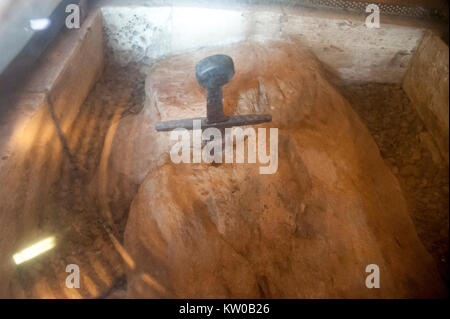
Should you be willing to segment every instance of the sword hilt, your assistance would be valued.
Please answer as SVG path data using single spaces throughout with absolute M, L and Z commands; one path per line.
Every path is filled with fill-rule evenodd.
M 223 107 L 223 102 L 222 87 L 231 80 L 235 73 L 233 60 L 229 56 L 223 55 L 213 55 L 202 60 L 197 64 L 195 69 L 196 73 L 196 77 L 199 84 L 207 90 L 207 116 L 208 122 L 213 123 L 222 122 L 226 121 L 228 117 L 224 114 Z
M 223 100 L 222 87 L 231 80 L 235 72 L 233 60 L 229 56 L 223 55 L 213 55 L 202 60 L 197 64 L 195 69 L 196 73 L 196 77 L 199 84 L 206 89 L 207 101 L 207 117 L 203 118 L 189 119 L 160 122 L 156 124 L 156 131 L 169 131 L 178 128 L 193 129 L 193 120 L 200 120 L 202 129 L 213 127 L 221 129 L 228 127 L 260 124 L 266 122 L 272 121 L 272 116 L 268 114 L 256 114 L 225 116 L 223 109 Z

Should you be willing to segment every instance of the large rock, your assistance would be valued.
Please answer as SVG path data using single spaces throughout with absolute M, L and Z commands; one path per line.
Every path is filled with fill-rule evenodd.
M 369 132 L 339 93 L 326 81 L 316 60 L 296 44 L 271 41 L 243 43 L 166 59 L 156 64 L 147 78 L 147 105 L 139 115 L 127 117 L 118 124 L 115 154 L 123 156 L 112 160 L 112 168 L 122 169 L 121 173 L 136 182 L 144 180 L 132 205 L 125 233 L 125 245 L 136 267 L 128 275 L 128 293 L 130 297 L 281 297 L 315 298 L 330 297 L 434 297 L 446 294 L 432 260 L 418 239 L 398 183 L 384 163 Z M 234 79 L 224 88 L 225 113 L 271 113 L 274 121 L 264 126 L 279 128 L 279 170 L 273 175 L 259 175 L 260 164 L 173 164 L 169 157 L 170 145 L 167 133 L 155 133 L 154 126 L 157 121 L 206 115 L 204 90 L 195 81 L 194 66 L 202 58 L 215 53 L 229 54 L 234 60 L 236 71 Z M 380 289 L 368 289 L 365 284 L 368 264 L 378 264 L 381 276 Z M 136 137 L 128 148 L 119 150 L 120 142 L 127 135 Z

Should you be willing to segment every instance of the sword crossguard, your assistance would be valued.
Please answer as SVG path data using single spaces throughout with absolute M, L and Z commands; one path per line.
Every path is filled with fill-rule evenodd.
M 230 81 L 235 74 L 234 65 L 232 58 L 228 56 L 219 54 L 207 57 L 199 62 L 195 67 L 196 77 L 199 84 L 206 89 L 207 105 L 207 118 L 196 118 L 202 122 L 202 128 L 211 127 L 223 128 L 227 127 L 249 125 L 270 122 L 273 118 L 268 114 L 255 114 L 231 116 L 231 117 L 225 115 L 223 109 L 223 100 L 222 87 Z M 177 120 L 156 123 L 156 131 L 167 131 L 178 128 L 193 129 L 192 121 L 196 119 L 187 119 L 183 120 Z

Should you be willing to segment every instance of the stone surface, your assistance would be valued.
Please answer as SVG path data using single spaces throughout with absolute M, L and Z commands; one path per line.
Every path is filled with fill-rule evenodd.
M 53 43 L 45 55 L 41 57 L 23 89 L 26 92 L 36 92 L 49 93 L 49 97 L 53 105 L 55 115 L 59 122 L 63 131 L 67 131 L 70 125 L 76 116 L 80 106 L 103 71 L 104 62 L 103 41 L 103 25 L 101 13 L 98 11 L 94 11 L 88 16 L 79 29 L 68 30 Z
M 0 169 L 16 148 L 20 148 L 23 147 L 23 143 L 30 143 L 30 141 L 25 141 L 31 137 L 22 135 L 22 133 L 27 123 L 35 114 L 37 110 L 47 108 L 48 106 L 45 93 L 34 93 L 32 94 L 24 94 L 17 96 L 4 98 L 0 99 L 1 110 L 0 129 Z
M 170 1 L 139 1 L 115 2 L 101 2 L 105 26 L 106 42 L 110 57 L 121 64 L 132 62 L 143 61 L 150 64 L 162 57 L 189 52 L 201 48 L 228 44 L 250 39 L 265 38 L 295 40 L 311 50 L 323 63 L 341 77 L 347 80 L 373 82 L 400 83 L 407 69 L 414 50 L 423 36 L 424 24 L 416 21 L 407 23 L 383 16 L 382 27 L 378 29 L 368 29 L 365 24 L 366 16 L 346 13 L 295 7 L 287 3 L 268 6 L 249 5 L 242 1 L 232 1 L 222 5 L 202 2 L 196 6 Z
M 448 167 L 442 163 L 439 151 L 421 119 L 415 110 L 414 105 L 399 85 L 375 84 L 367 84 L 355 85 L 339 85 L 339 89 L 351 104 L 371 133 L 380 150 L 381 155 L 399 181 L 408 204 L 409 211 L 419 236 L 427 250 L 434 257 L 444 281 L 448 284 L 449 204 L 449 197 L 448 188 L 449 174 Z
M 56 135 L 46 103 L 41 100 L 42 104 L 40 109 L 35 112 L 33 117 L 21 129 L 20 135 L 15 132 L 12 136 L 8 156 L 3 158 L 0 173 L 0 177 L 3 182 L 0 188 L 0 220 L 2 237 L 0 243 L 0 255 L 2 256 L 0 264 L 0 297 L 13 297 L 11 290 L 15 267 L 12 256 L 18 247 L 23 247 L 26 243 L 39 237 L 38 222 L 42 206 L 42 200 L 48 192 L 48 181 L 55 178 L 55 169 L 54 162 L 61 158 L 61 147 L 55 140 L 51 141 L 51 137 Z M 40 101 L 36 98 L 35 102 Z
M 105 198 L 103 185 L 114 185 L 113 190 L 123 185 L 120 176 L 105 177 L 101 167 L 108 149 L 106 136 L 121 115 L 135 112 L 142 107 L 144 78 L 130 68 L 119 68 L 109 65 L 85 101 L 71 127 L 70 134 L 58 134 L 44 98 L 43 105 L 30 117 L 18 135 L 13 152 L 1 162 L 0 177 L 4 183 L 0 187 L 0 228 L 2 235 L 0 242 L 1 261 L 0 266 L 0 298 L 100 298 L 119 294 L 126 284 L 124 280 L 124 262 L 119 241 L 122 235 L 131 201 L 137 190 L 128 187 L 126 192 Z M 56 248 L 20 266 L 13 265 L 12 254 L 49 235 L 56 236 Z M 81 271 L 81 289 L 70 289 L 65 286 L 67 274 L 65 269 L 68 264 L 78 264 Z M 110 222 L 107 218 L 109 209 L 124 218 Z M 30 107 L 38 101 L 39 94 L 35 94 L 26 106 Z M 67 148 L 62 148 L 62 140 Z
M 48 108 L 48 100 L 52 102 L 52 111 L 61 129 L 66 132 L 77 114 L 81 105 L 103 70 L 102 18 L 99 12 L 93 12 L 79 30 L 72 30 L 60 36 L 47 51 L 45 56 L 41 57 L 32 72 L 28 77 L 24 86 L 8 96 L 3 96 L 0 100 L 0 157 L 5 159 L 15 148 L 20 147 L 17 140 L 24 137 L 22 133 L 28 122 L 39 109 Z
M 430 32 L 426 34 L 418 49 L 403 82 L 403 88 L 412 101 L 416 109 L 427 128 L 433 137 L 441 153 L 442 157 L 448 164 L 449 158 L 449 47 L 437 36 Z
M 73 219 L 64 219 L 74 223 L 68 225 L 61 221 L 61 216 L 76 207 L 60 207 L 72 203 L 74 197 L 81 201 L 87 201 L 86 196 L 67 194 L 65 198 L 58 190 L 69 185 L 79 192 L 81 187 L 89 184 L 84 180 L 75 182 L 73 176 L 74 172 L 84 171 L 83 166 L 79 167 L 75 153 L 85 154 L 77 148 L 84 139 L 72 129 L 70 134 L 65 135 L 79 114 L 80 107 L 103 69 L 102 20 L 100 13 L 96 12 L 89 16 L 80 29 L 61 34 L 29 76 L 28 83 L 18 91 L 0 100 L 0 114 L 2 119 L 0 123 L 0 177 L 2 181 L 0 188 L 0 221 L 2 236 L 0 243 L 0 297 L 29 297 L 33 298 L 56 297 L 67 297 L 65 293 L 61 293 L 65 265 L 59 264 L 53 268 L 41 260 L 22 267 L 15 266 L 12 257 L 14 253 L 50 235 L 57 234 L 59 250 L 68 253 L 67 245 L 71 241 L 64 237 L 68 232 L 63 231 L 77 224 Z M 85 230 L 86 235 L 99 233 L 95 231 Z M 53 285 L 52 289 L 43 288 L 38 285 Z M 54 273 L 44 276 L 42 269 Z M 54 199 L 55 192 L 63 198 Z M 84 135 L 88 141 L 93 136 Z M 90 291 L 90 296 L 96 296 L 95 292 Z M 31 279 L 33 271 L 35 282 Z M 96 206 L 90 201 L 91 207 Z M 88 121 L 85 116 L 85 126 Z M 57 293 L 48 293 L 52 290 Z M 62 280 L 55 281 L 57 277 Z
M 42 108 L 48 108 L 48 100 L 52 102 L 52 111 L 62 129 L 67 130 L 77 114 L 80 106 L 103 70 L 102 18 L 99 11 L 92 13 L 79 30 L 71 30 L 59 36 L 47 51 L 45 56 L 41 57 L 32 72 L 28 77 L 24 86 L 11 94 L 3 96 L 0 100 L 0 157 L 5 159 L 15 148 L 20 147 L 18 139 L 24 139 L 23 131 L 30 119 Z
M 370 134 L 346 101 L 325 79 L 315 59 L 302 48 L 292 43 L 266 41 L 243 43 L 163 60 L 152 68 L 146 83 L 147 103 L 139 115 L 126 117 L 118 123 L 111 159 L 111 169 L 122 169 L 121 174 L 137 182 L 144 180 L 132 204 L 125 234 L 125 246 L 137 266 L 128 275 L 128 297 L 433 297 L 447 295 L 434 264 L 418 239 L 397 180 L 384 163 Z M 272 113 L 274 122 L 265 126 L 279 128 L 279 168 L 275 175 L 259 175 L 259 164 L 173 164 L 169 158 L 170 144 L 166 133 L 154 133 L 155 121 L 206 115 L 204 92 L 195 79 L 194 66 L 202 57 L 221 52 L 234 58 L 236 76 L 224 89 L 225 113 Z M 365 288 L 366 268 L 370 263 L 379 265 L 381 272 L 381 289 Z M 124 144 L 126 134 L 136 136 L 132 143 Z

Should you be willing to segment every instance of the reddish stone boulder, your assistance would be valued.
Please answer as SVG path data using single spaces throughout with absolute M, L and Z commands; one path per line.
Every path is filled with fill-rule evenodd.
M 434 263 L 419 241 L 397 181 L 383 161 L 376 145 L 368 131 L 346 101 L 327 81 L 314 57 L 294 43 L 268 41 L 250 42 L 164 59 L 155 65 L 146 80 L 147 104 L 141 114 L 118 124 L 118 136 L 135 135 L 134 141 L 120 157 L 113 159 L 112 165 L 137 184 L 143 181 L 133 202 L 125 233 L 125 245 L 136 267 L 128 275 L 128 296 L 133 297 L 231 298 L 264 297 L 281 298 L 438 297 L 446 294 Z M 171 145 L 167 133 L 155 133 L 154 124 L 161 120 L 205 116 L 205 93 L 195 80 L 194 65 L 203 58 L 216 53 L 227 54 L 235 60 L 236 77 L 224 88 L 226 114 L 251 113 L 271 113 L 274 121 L 261 127 L 279 128 L 279 160 L 277 173 L 271 175 L 260 175 L 259 164 L 173 164 L 169 156 Z M 380 270 L 380 289 L 366 288 L 366 266 L 377 264 Z

